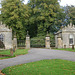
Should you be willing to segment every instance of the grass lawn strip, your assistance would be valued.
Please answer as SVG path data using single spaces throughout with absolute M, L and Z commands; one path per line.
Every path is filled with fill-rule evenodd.
M 57 48 L 59 49 L 52 49 L 55 50 L 59 50 L 70 51 L 75 52 L 75 48 L 73 51 L 72 48 L 64 48 L 66 49 L 62 48 Z
M 8 67 L 2 70 L 2 72 L 6 75 L 75 75 L 75 62 L 65 60 L 53 59 L 51 60 L 43 60 L 35 62 L 28 63 L 26 64 L 22 64 L 10 67 Z
M 23 55 L 28 53 L 28 49 L 17 49 L 14 54 L 13 56 L 8 56 L 0 57 L 0 59 L 3 59 L 10 58 L 14 57 L 18 55 Z M 1 50 L 0 52 L 1 56 L 2 54 L 5 55 L 10 55 L 10 50 Z

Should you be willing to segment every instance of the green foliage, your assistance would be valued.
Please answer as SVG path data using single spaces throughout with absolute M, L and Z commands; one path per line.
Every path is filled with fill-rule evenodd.
M 62 24 L 63 18 L 64 20 L 64 15 L 63 11 L 60 7 L 59 2 L 58 4 L 58 0 L 30 0 L 28 4 L 26 6 L 23 2 L 23 0 L 4 0 L 1 2 L 2 6 L 1 12 L 2 10 L 1 16 L 3 23 L 4 23 L 9 26 L 9 28 L 11 27 L 13 31 L 13 36 L 16 31 L 17 37 L 19 39 L 24 39 L 26 34 L 26 31 L 29 31 L 30 36 L 32 37 L 41 36 L 39 35 L 43 36 L 46 35 L 47 30 L 48 31 L 52 33 L 53 33 L 59 30 L 59 29 Z
M 42 36 L 46 34 L 47 31 L 52 32 L 52 33 L 56 31 L 57 31 L 57 27 L 60 27 L 62 22 L 62 20 L 64 18 L 63 14 L 62 15 L 63 12 L 62 11 L 64 10 L 61 9 L 57 0 L 30 0 L 29 4 L 28 2 L 28 7 L 30 7 L 30 16 L 29 20 L 30 24 L 34 26 L 35 31 L 38 35 L 42 35 Z M 32 29 L 31 26 L 30 28 Z M 63 16 L 63 17 L 62 19 L 62 16 Z
M 13 31 L 13 35 L 16 31 L 17 37 L 18 38 L 25 38 L 26 32 L 25 23 L 24 25 L 25 21 L 25 18 L 29 17 L 28 16 L 28 11 L 25 10 L 27 10 L 27 6 L 23 4 L 22 0 L 3 0 L 1 4 L 2 4 L 2 10 L 1 8 L 2 14 L 1 12 L 2 22 L 9 26 L 10 29 L 11 27 Z
M 75 6 L 71 6 L 70 8 L 69 6 L 69 13 L 70 19 L 71 19 L 73 24 L 75 25 Z
M 37 37 L 31 38 L 30 43 L 31 43 L 31 47 L 35 47 L 40 48 L 41 47 L 45 47 L 45 36 L 41 36 Z
M 50 45 L 52 47 L 50 48 L 55 47 L 55 35 L 52 33 L 50 33 Z
M 75 75 L 75 62 L 65 60 L 53 59 L 51 60 L 43 60 L 35 62 L 28 63 L 26 64 L 22 64 L 10 67 L 8 67 L 2 70 L 2 72 L 6 75 Z
M 36 37 L 31 38 L 30 42 L 31 40 L 30 44 L 31 42 L 31 47 L 45 47 L 45 36 L 46 38 L 45 34 L 44 36 L 39 35 Z M 52 33 L 47 34 L 51 37 L 50 38 L 51 47 L 55 46 L 55 38 L 53 33 Z
M 67 24 L 71 22 L 75 25 L 75 6 L 71 5 L 72 6 L 68 6 L 64 7 L 64 8 L 66 15 L 65 17 Z

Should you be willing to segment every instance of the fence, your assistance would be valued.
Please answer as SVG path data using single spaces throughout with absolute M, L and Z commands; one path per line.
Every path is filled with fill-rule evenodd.
M 25 47 L 25 40 L 17 40 L 17 47 Z
M 30 39 L 30 47 L 35 48 L 44 48 L 45 46 L 45 39 Z M 17 47 L 21 48 L 19 47 L 24 48 L 25 48 L 25 40 L 17 40 Z M 51 47 L 55 47 L 55 40 L 53 39 L 51 40 L 50 41 L 50 45 Z
M 30 46 L 36 48 L 34 47 L 39 48 L 41 47 L 41 48 L 44 47 L 45 47 L 45 39 L 31 39 L 30 42 Z
M 55 47 L 55 40 L 53 39 L 51 40 L 50 41 L 50 45 L 51 47 Z

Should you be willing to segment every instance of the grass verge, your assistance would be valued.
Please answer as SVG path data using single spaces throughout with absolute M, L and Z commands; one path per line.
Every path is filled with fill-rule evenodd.
M 18 49 L 14 52 L 13 56 L 6 56 L 0 57 L 0 59 L 3 59 L 10 58 L 14 57 L 18 55 L 23 55 L 28 53 L 28 49 Z M 10 55 L 10 50 L 1 50 L 0 53 L 2 55 Z
M 62 48 L 57 48 L 59 49 L 53 49 L 56 50 L 61 50 L 70 51 L 75 52 L 75 48 L 73 51 L 72 48 L 64 48 L 66 49 Z
M 22 64 L 10 67 L 8 67 L 2 70 L 2 73 L 5 73 L 5 75 L 75 75 L 75 62 L 65 60 L 53 59 L 51 60 L 43 60 L 35 62 L 28 63 L 26 64 Z

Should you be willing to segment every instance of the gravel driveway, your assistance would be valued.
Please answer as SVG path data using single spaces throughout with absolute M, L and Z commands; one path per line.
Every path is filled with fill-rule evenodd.
M 29 53 L 25 55 L 22 55 L 12 58 L 0 60 L 0 70 L 1 70 L 6 67 L 20 64 L 32 62 L 45 59 L 61 59 L 73 61 L 75 62 L 75 52 L 64 51 L 58 50 L 45 49 L 37 48 L 31 48 L 29 51 Z

